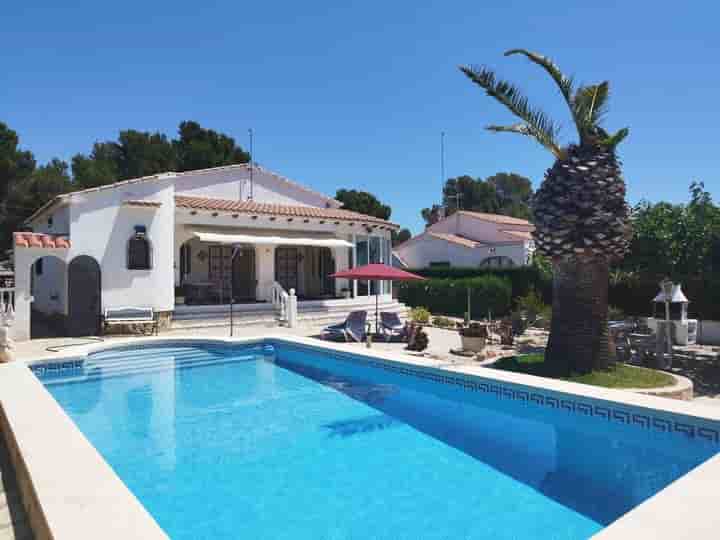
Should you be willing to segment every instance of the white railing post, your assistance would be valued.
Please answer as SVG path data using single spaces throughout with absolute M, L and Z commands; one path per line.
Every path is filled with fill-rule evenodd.
M 280 322 L 288 323 L 290 314 L 289 305 L 289 300 L 290 296 L 278 282 L 274 282 L 271 288 L 272 294 L 271 296 L 273 305 L 277 312 Z M 294 289 L 290 289 L 292 290 L 294 296 Z
M 8 362 L 13 360 L 14 356 L 13 352 L 14 346 L 10 328 L 15 321 L 15 290 L 10 288 L 0 288 L 0 362 Z
M 297 297 L 295 293 L 295 289 L 291 288 L 287 300 L 287 324 L 289 328 L 294 328 L 297 324 Z

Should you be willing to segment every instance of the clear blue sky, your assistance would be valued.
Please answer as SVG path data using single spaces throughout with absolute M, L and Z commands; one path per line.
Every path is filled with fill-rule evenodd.
M 620 147 L 630 199 L 686 201 L 689 181 L 699 178 L 720 199 L 720 105 L 720 49 L 717 27 L 720 10 L 714 2 L 585 2 L 375 1 L 353 2 L 125 1 L 120 3 L 74 0 L 70 2 L 6 2 L 0 14 L 0 120 L 7 122 L 41 161 L 88 151 L 94 141 L 116 138 L 119 129 L 159 130 L 173 136 L 180 120 L 191 119 L 231 135 L 246 147 L 248 126 L 255 128 L 255 157 L 263 165 L 331 195 L 340 187 L 369 190 L 393 207 L 393 219 L 416 232 L 422 228 L 419 209 L 440 199 L 439 132 L 446 131 L 446 176 L 465 174 L 484 177 L 499 171 L 519 172 L 538 184 L 553 157 L 533 142 L 515 135 L 484 132 L 482 125 L 509 122 L 511 116 L 462 76 L 456 66 L 462 63 L 486 63 L 520 85 L 535 103 L 563 122 L 566 140 L 574 135 L 562 101 L 545 74 L 519 57 L 503 58 L 502 51 L 520 46 L 550 55 L 580 82 L 612 81 L 612 98 L 607 128 L 630 127 L 630 136 Z

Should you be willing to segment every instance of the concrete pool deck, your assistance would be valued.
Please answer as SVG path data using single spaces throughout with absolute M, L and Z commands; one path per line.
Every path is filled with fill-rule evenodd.
M 109 540 L 128 538 L 167 539 L 166 535 L 25 365 L 25 361 L 81 358 L 89 352 L 118 344 L 141 344 L 176 340 L 211 339 L 216 336 L 198 332 L 190 336 L 171 333 L 155 338 L 119 337 L 53 352 L 46 347 L 80 340 L 55 340 L 18 345 L 18 362 L 0 366 L 0 401 L 3 429 L 19 479 L 23 500 L 36 538 L 103 538 Z M 419 357 L 396 350 L 403 345 L 379 343 L 368 351 L 363 345 L 328 342 L 302 337 L 302 333 L 316 334 L 313 328 L 262 332 L 257 327 L 235 332 L 248 337 L 229 339 L 224 331 L 218 342 L 249 343 L 270 339 L 329 352 L 347 353 L 371 361 L 470 382 L 517 386 L 535 391 L 633 408 L 696 419 L 702 425 L 720 426 L 720 409 L 684 402 L 488 369 L 473 360 Z M 612 539 L 717 538 L 716 513 L 717 487 L 720 483 L 720 455 L 716 455 L 597 534 L 595 538 Z M 430 328 L 437 348 L 456 346 L 457 333 Z

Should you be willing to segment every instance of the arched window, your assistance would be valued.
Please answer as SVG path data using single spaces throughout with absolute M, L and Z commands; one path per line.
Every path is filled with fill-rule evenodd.
M 136 234 L 128 241 L 127 250 L 127 268 L 130 270 L 147 270 L 151 268 L 151 250 L 149 241 L 147 239 L 144 231 L 136 231 Z
M 478 265 L 482 268 L 506 268 L 515 266 L 515 265 L 512 259 L 506 256 L 493 256 L 485 259 Z

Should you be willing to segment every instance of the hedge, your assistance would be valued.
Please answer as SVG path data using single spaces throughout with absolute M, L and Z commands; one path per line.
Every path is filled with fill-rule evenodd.
M 552 303 L 552 280 L 535 267 L 526 267 L 499 269 L 456 268 L 437 267 L 410 270 L 430 279 L 424 282 L 401 284 L 399 299 L 410 306 L 427 306 L 433 314 L 463 316 L 466 309 L 467 301 L 466 288 L 468 284 L 473 288 L 472 297 L 473 317 L 479 318 L 486 315 L 488 308 L 492 310 L 493 316 L 507 314 L 517 299 L 526 294 L 533 287 L 548 305 Z M 652 300 L 659 291 L 659 279 L 647 277 L 609 285 L 609 304 L 632 316 L 647 316 L 652 314 Z M 696 277 L 675 280 L 682 283 L 683 290 L 690 301 L 689 312 L 691 317 L 708 320 L 720 320 L 720 274 L 701 279 Z M 506 297 L 508 285 L 511 296 Z
M 470 286 L 471 294 L 472 317 L 479 318 L 486 316 L 489 309 L 493 317 L 505 315 L 510 312 L 512 303 L 512 284 L 508 278 L 492 275 L 483 276 L 460 279 L 441 279 L 433 278 L 420 282 L 404 282 L 399 285 L 399 300 L 412 307 L 422 306 L 427 308 L 433 313 L 445 315 L 463 316 L 467 308 L 467 290 Z
M 509 280 L 513 299 L 526 295 L 530 289 L 535 289 L 547 304 L 552 302 L 552 280 L 550 276 L 546 276 L 537 268 L 533 266 L 496 269 L 464 268 L 458 267 L 440 267 L 413 269 L 409 271 L 427 278 L 454 279 L 472 278 L 489 276 L 493 276 Z
M 658 279 L 644 279 L 621 283 L 610 286 L 609 295 L 609 304 L 621 308 L 627 315 L 638 316 L 647 316 L 652 314 L 652 300 L 659 292 L 660 288 Z M 690 278 L 676 281 L 681 283 L 683 291 L 690 301 L 689 308 L 689 317 L 704 320 L 720 320 L 720 275 L 712 278 L 701 279 L 697 278 Z

